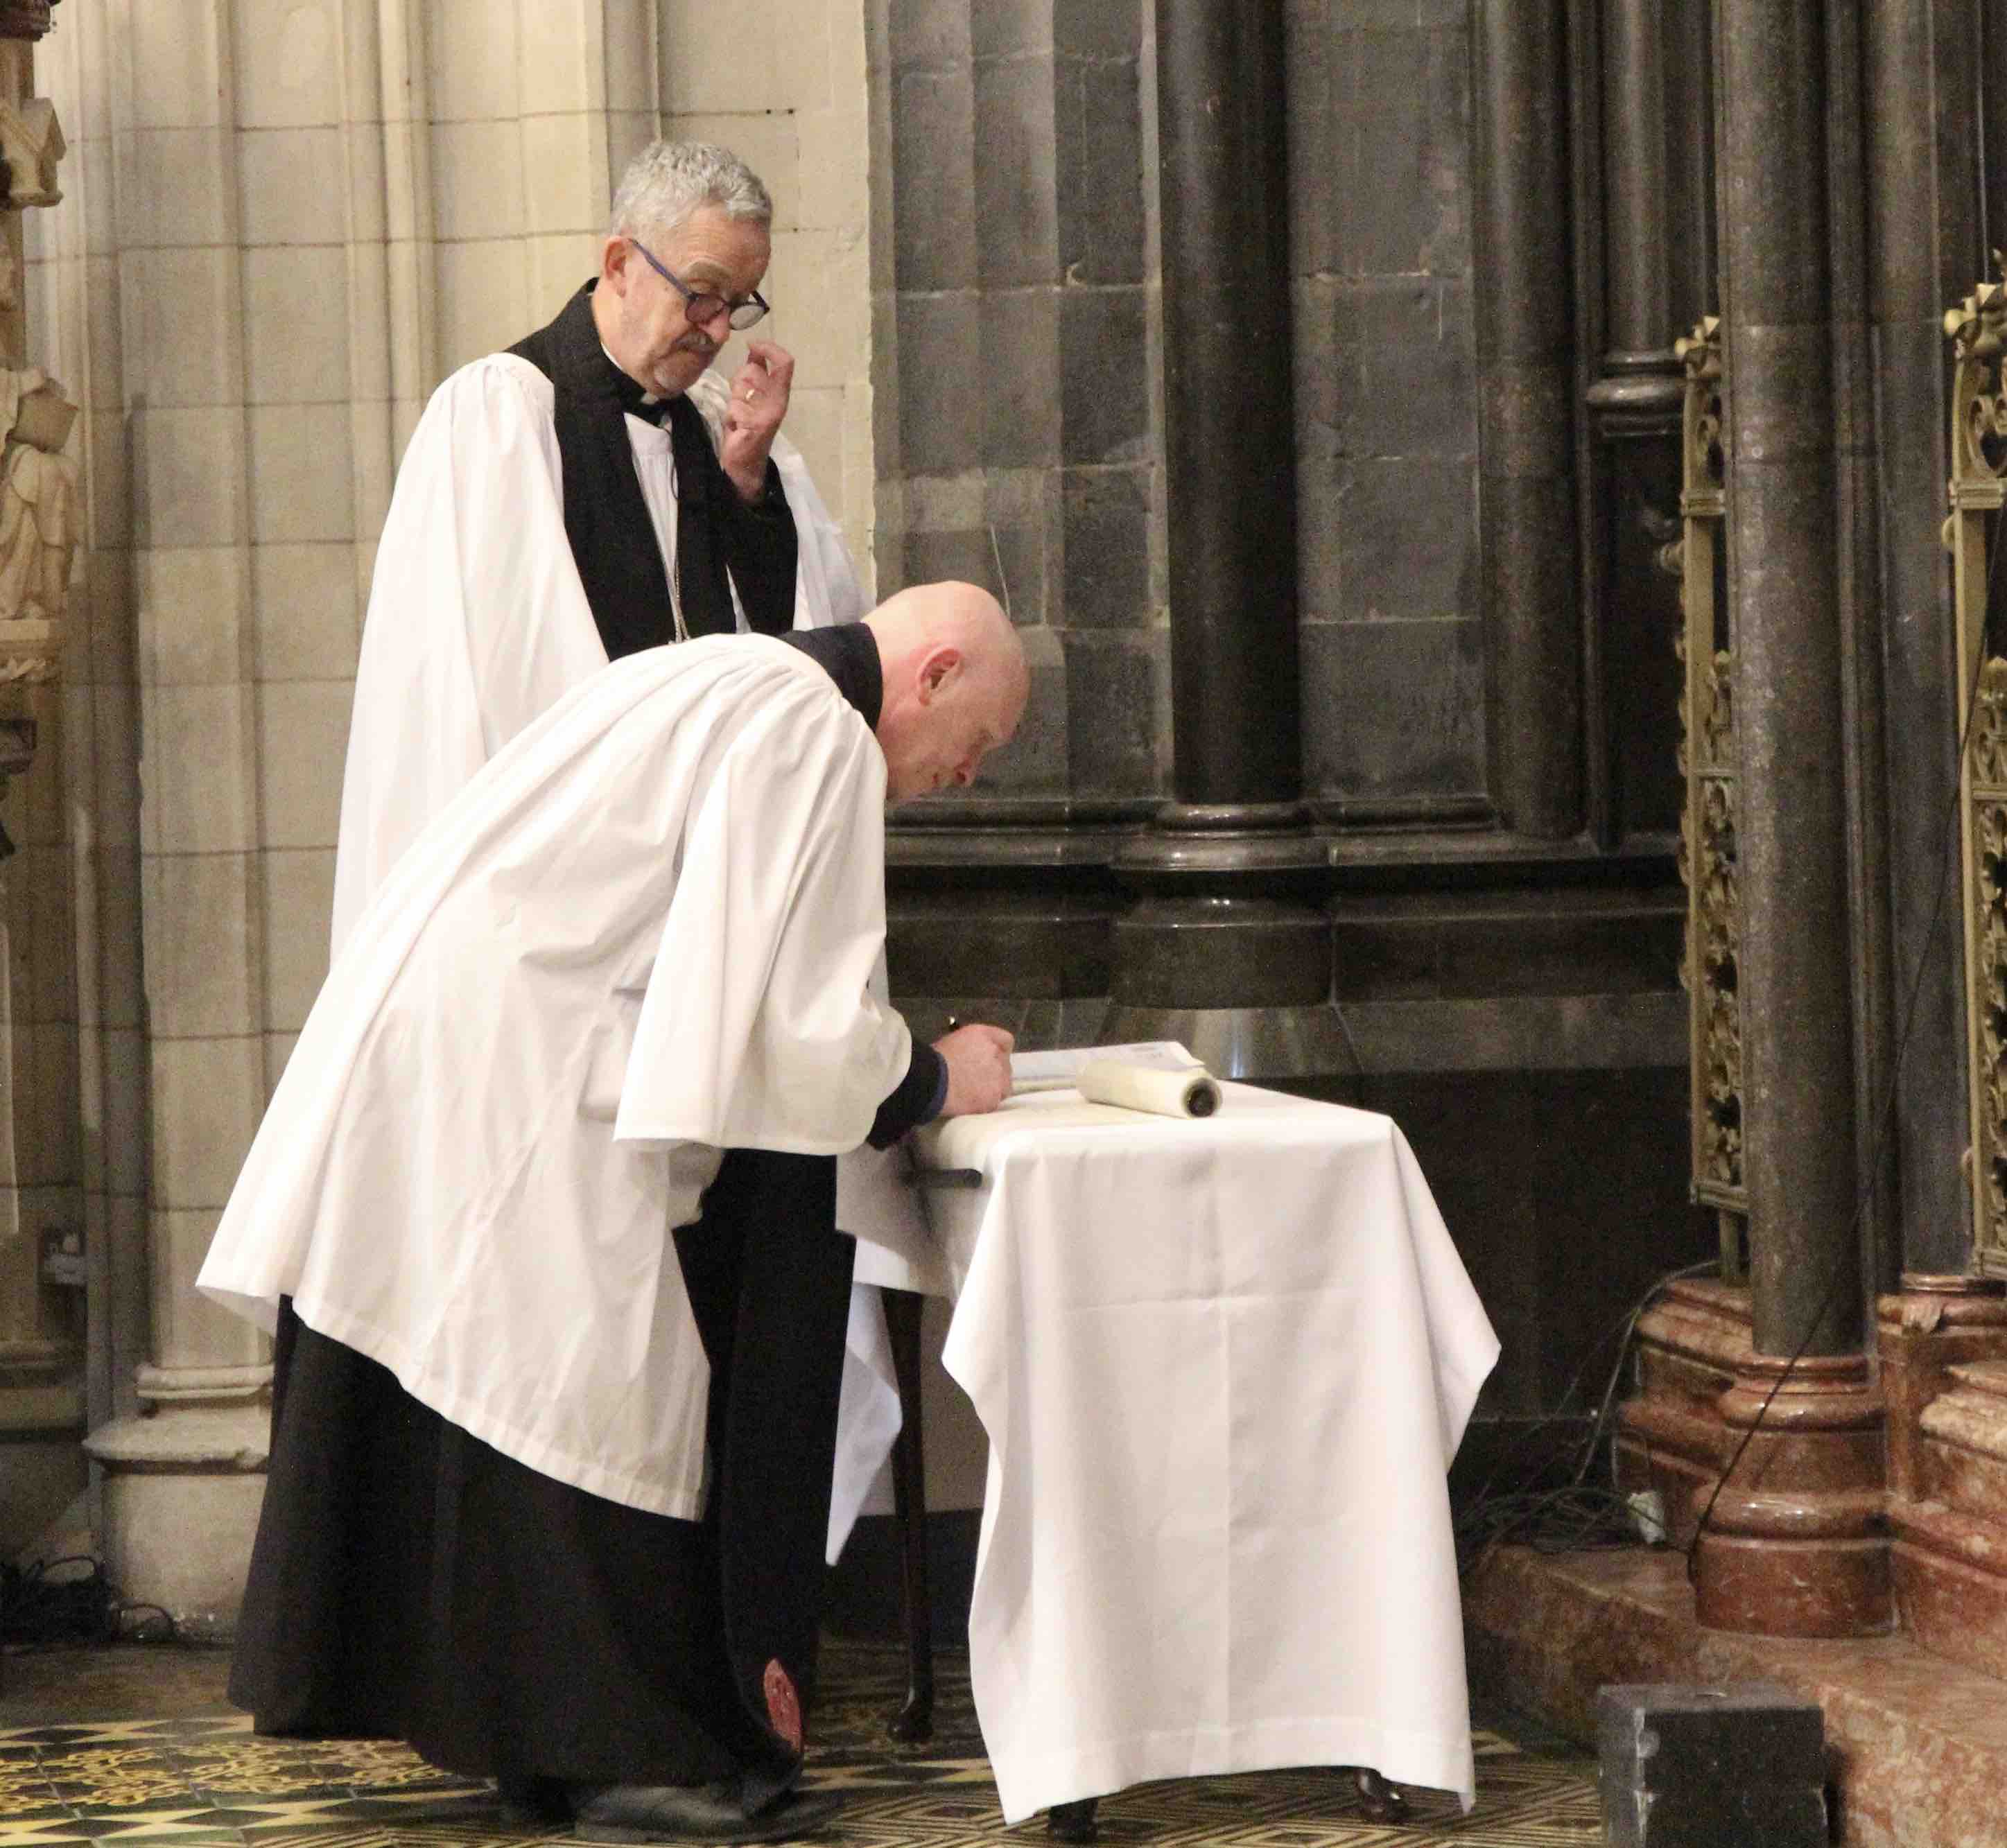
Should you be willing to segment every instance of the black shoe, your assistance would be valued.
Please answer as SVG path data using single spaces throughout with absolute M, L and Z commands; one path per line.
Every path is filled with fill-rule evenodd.
M 562 1779 L 538 1776 L 498 1776 L 497 1789 L 503 1816 L 511 1828 L 524 1833 L 545 1832 L 568 1826 L 574 1818 L 569 1785 Z
M 839 1793 L 789 1790 L 750 1817 L 745 1813 L 735 1779 L 728 1783 L 689 1786 L 614 1785 L 577 1787 L 573 1792 L 574 1834 L 580 1840 L 616 1843 L 702 1842 L 721 1848 L 786 1840 L 818 1832 L 841 1811 L 842 1799 Z
M 1383 1823 L 1406 1822 L 1409 1810 L 1406 1796 L 1374 1769 L 1363 1767 L 1354 1767 L 1354 1782 L 1362 1811 L 1369 1820 Z
M 1086 1843 L 1098 1841 L 1097 1797 L 1052 1805 L 1047 1814 L 1047 1833 L 1052 1839 L 1070 1843 Z

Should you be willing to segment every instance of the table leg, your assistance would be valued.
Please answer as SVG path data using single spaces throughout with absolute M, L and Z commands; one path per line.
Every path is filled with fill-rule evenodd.
M 1054 1839 L 1067 1843 L 1091 1843 L 1098 1839 L 1097 1814 L 1098 1798 L 1092 1797 L 1053 1805 L 1048 1811 L 1047 1834 Z
M 900 1399 L 902 1423 L 892 1455 L 894 1500 L 902 1543 L 904 1607 L 909 1656 L 909 1690 L 903 1707 L 891 1723 L 891 1737 L 903 1743 L 923 1742 L 932 1738 L 934 1684 L 931 1638 L 931 1605 L 928 1568 L 928 1522 L 923 1457 L 920 1337 L 923 1297 L 918 1293 L 887 1288 L 880 1290 Z

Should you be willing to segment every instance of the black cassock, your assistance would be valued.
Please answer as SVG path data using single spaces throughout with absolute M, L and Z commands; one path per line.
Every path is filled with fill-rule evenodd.
M 640 1511 L 560 1483 L 503 1455 L 410 1397 L 386 1368 L 307 1327 L 283 1303 L 275 1350 L 271 1469 L 244 1603 L 229 1692 L 266 1734 L 401 1737 L 431 1762 L 465 1775 L 628 1783 L 697 1783 L 740 1773 L 750 1807 L 791 1783 L 800 1769 L 799 1722 L 812 1700 L 835 1430 L 855 1244 L 835 1230 L 834 1159 L 745 1149 L 725 1152 L 697 1222 L 673 1236 L 711 1373 L 707 1515 L 698 1522 Z M 642 393 L 604 354 L 582 290 L 554 323 L 514 349 L 553 378 L 569 537 L 609 657 L 668 638 L 668 584 L 621 420 Z M 778 633 L 792 621 L 796 533 L 771 465 L 766 502 L 745 508 L 719 468 L 693 407 L 668 402 L 678 471 L 678 589 L 690 633 L 731 630 L 728 567 L 753 627 Z M 874 725 L 882 692 L 875 644 L 865 630 L 823 630 L 793 637 Z M 918 1046 L 907 1077 L 881 1108 L 871 1140 L 881 1144 L 933 1113 L 941 1084 L 939 1056 Z

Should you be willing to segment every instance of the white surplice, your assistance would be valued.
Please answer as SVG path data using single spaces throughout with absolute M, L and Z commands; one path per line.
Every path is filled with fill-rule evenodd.
M 1049 1092 L 920 1132 L 928 1166 L 979 1170 L 984 1184 L 928 1193 L 957 1299 L 944 1358 L 983 1422 L 991 1447 L 969 1626 L 972 1688 L 1006 1820 L 1151 1779 L 1308 1765 L 1368 1765 L 1396 1781 L 1455 1790 L 1468 1808 L 1475 1790 L 1459 1591 L 1445 1473 L 1499 1345 L 1404 1137 L 1386 1117 L 1229 1084 L 1219 1113 L 1194 1122 L 1148 1116 Z
M 407 446 L 381 540 L 360 655 L 341 808 L 331 937 L 337 954 L 365 905 L 410 842 L 499 748 L 607 661 L 566 538 L 552 381 L 526 359 L 496 353 L 459 369 L 435 392 Z M 929 1236 L 918 1208 L 898 1176 L 898 1153 L 860 1148 L 839 1159 L 838 1225 L 861 1241 L 848 1338 L 838 1443 L 844 1462 L 832 1507 L 829 1556 L 834 1559 L 900 1426 L 899 1401 L 875 1283 L 904 1283 L 925 1272 Z M 781 436 L 772 451 L 797 528 L 796 629 L 855 620 L 865 612 L 864 598 L 841 534 L 795 447 Z M 673 577 L 677 511 L 670 432 L 645 418 L 625 418 L 640 483 L 665 566 Z M 709 371 L 688 392 L 717 446 L 729 395 L 728 382 Z
M 504 352 L 479 358 L 453 373 L 435 392 L 407 446 L 381 538 L 361 647 L 341 807 L 331 939 L 337 952 L 360 910 L 407 844 L 501 746 L 607 661 L 566 534 L 552 383 L 528 361 Z M 778 437 L 773 453 L 796 523 L 799 549 L 795 626 L 806 629 L 859 618 L 864 602 L 840 534 L 794 446 Z M 677 510 L 669 431 L 632 414 L 625 419 L 642 492 L 668 573 L 673 574 Z M 687 393 L 716 439 L 729 386 L 709 372 Z
M 502 1452 L 556 1479 L 633 1507 L 693 1520 L 702 1515 L 707 1368 L 668 1229 L 691 1221 L 725 1148 L 832 1155 L 857 1145 L 911 1058 L 907 1028 L 872 992 L 884 938 L 884 756 L 869 728 L 819 665 L 779 640 L 748 636 L 646 651 L 601 672 L 534 722 L 481 771 L 411 844 L 356 920 L 288 1062 L 197 1280 L 204 1292 L 270 1327 L 282 1294 L 307 1325 L 389 1367 L 411 1395 Z

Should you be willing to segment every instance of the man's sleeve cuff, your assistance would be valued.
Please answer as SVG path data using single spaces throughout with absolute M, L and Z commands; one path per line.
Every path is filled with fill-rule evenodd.
M 866 1141 L 874 1148 L 884 1148 L 912 1129 L 937 1116 L 945 1105 L 948 1084 L 948 1070 L 946 1060 L 932 1046 L 915 1040 L 908 1073 L 880 1106 Z

